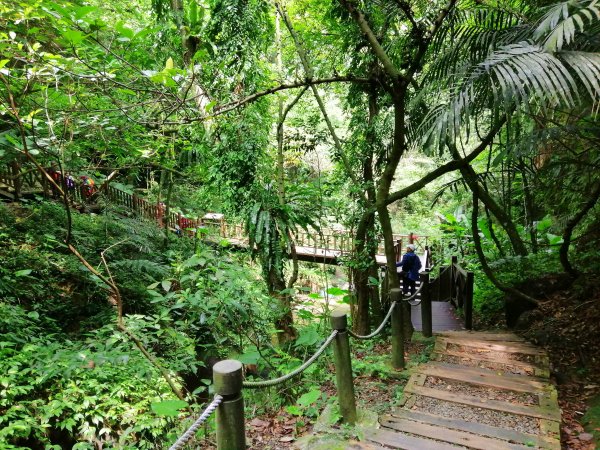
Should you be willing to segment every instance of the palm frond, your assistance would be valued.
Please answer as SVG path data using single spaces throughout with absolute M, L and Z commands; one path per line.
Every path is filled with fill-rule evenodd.
M 422 136 L 421 142 L 426 146 L 438 146 L 441 150 L 447 137 L 453 139 L 459 136 L 462 126 L 469 126 L 469 121 L 466 117 L 482 113 L 490 96 L 494 99 L 493 103 L 498 110 L 494 115 L 520 108 L 545 110 L 562 105 L 570 108 L 581 102 L 579 90 L 576 80 L 569 70 L 574 65 L 581 62 L 581 68 L 572 68 L 594 99 L 600 92 L 598 69 L 600 61 L 599 56 L 580 52 L 567 54 L 564 62 L 555 55 L 547 52 L 540 46 L 526 41 L 516 44 L 505 46 L 492 53 L 482 62 L 474 66 L 461 84 L 455 88 L 445 106 L 434 109 L 426 119 L 422 122 L 417 134 Z
M 534 39 L 539 42 L 543 42 L 544 49 L 549 52 L 555 52 L 560 51 L 566 46 L 574 42 L 576 33 L 585 31 L 588 26 L 593 25 L 600 20 L 600 5 L 598 0 L 587 0 L 583 1 L 575 0 L 571 0 L 553 5 L 542 18 L 534 33 Z
M 582 52 L 571 52 L 563 51 L 560 55 L 565 62 L 577 75 L 579 79 L 585 87 L 594 104 L 598 103 L 600 96 L 600 53 Z

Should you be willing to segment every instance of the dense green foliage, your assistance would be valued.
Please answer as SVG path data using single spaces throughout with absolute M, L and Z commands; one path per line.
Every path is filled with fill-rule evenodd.
M 212 361 L 236 357 L 252 368 L 248 376 L 275 376 L 298 366 L 327 336 L 330 295 L 350 303 L 355 330 L 366 334 L 389 299 L 384 286 L 397 285 L 393 233 L 428 235 L 440 265 L 456 254 L 463 265 L 476 272 L 475 311 L 488 321 L 515 298 L 534 308 L 540 299 L 526 288 L 528 280 L 560 272 L 576 284 L 599 273 L 599 181 L 600 8 L 594 0 L 411 1 L 301 0 L 271 3 L 260 0 L 134 0 L 130 2 L 88 0 L 6 1 L 0 4 L 0 168 L 2 197 L 14 204 L 0 208 L 0 444 L 36 448 L 157 448 L 173 441 L 185 426 L 176 419 L 199 409 L 209 396 Z M 183 239 L 108 199 L 108 181 L 114 187 L 143 198 L 164 213 L 200 217 L 211 210 L 224 213 L 230 222 L 245 223 L 250 252 L 237 252 L 224 240 L 204 242 L 206 229 L 200 228 L 198 239 Z M 264 411 L 286 408 L 289 415 L 314 419 L 320 408 L 334 401 L 318 389 L 330 377 L 327 359 L 309 369 L 303 384 L 284 387 L 281 395 L 251 394 Z M 349 279 L 330 280 L 328 270 L 299 264 L 295 249 L 300 231 L 322 232 L 334 229 L 352 234 L 354 249 L 340 258 Z M 354 370 L 376 375 L 386 370 L 380 359 L 366 356 Z M 99 193 L 89 200 L 75 195 L 83 177 L 95 178 Z M 390 283 L 383 283 L 375 255 L 384 245 Z M 78 184 L 67 189 L 67 174 Z

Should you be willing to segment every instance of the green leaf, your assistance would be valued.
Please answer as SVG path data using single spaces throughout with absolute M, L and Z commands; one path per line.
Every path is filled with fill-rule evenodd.
M 297 404 L 301 406 L 308 406 L 314 403 L 321 397 L 321 393 L 320 389 L 314 389 L 302 395 L 297 401 Z
M 32 311 L 28 313 L 27 316 L 35 320 L 37 320 L 39 317 L 39 313 L 35 311 Z
M 151 403 L 151 408 L 154 413 L 160 416 L 168 416 L 172 417 L 178 415 L 180 410 L 187 407 L 188 403 L 184 401 L 180 400 L 167 400 L 155 403 Z
M 85 35 L 81 32 L 77 30 L 69 29 L 70 30 L 65 30 L 62 32 L 62 36 L 72 45 L 76 45 L 82 42 L 85 37 Z
M 315 329 L 311 327 L 307 327 L 300 330 L 299 332 L 299 336 L 295 343 L 295 346 L 299 346 L 303 345 L 307 346 L 311 346 L 318 342 L 320 338 L 319 333 Z
M 74 13 L 75 19 L 81 19 L 85 16 L 92 12 L 97 10 L 97 8 L 92 6 L 81 6 L 83 7 L 79 7 L 74 10 L 75 14 Z
M 171 288 L 172 284 L 171 281 L 167 280 L 163 280 L 161 283 L 162 288 L 167 292 L 169 292 Z
M 337 287 L 332 287 L 328 289 L 327 290 L 327 294 L 335 296 L 339 296 L 342 295 L 347 294 L 347 290 L 343 290 Z
M 545 218 L 538 222 L 536 227 L 538 232 L 542 233 L 549 229 L 552 225 L 552 219 L 550 216 L 546 216 Z
M 368 285 L 371 286 L 378 286 L 380 285 L 380 281 L 377 279 L 373 277 L 369 276 L 368 279 Z
M 170 57 L 169 57 L 166 62 L 165 67 L 167 69 L 173 69 L 174 67 L 174 62 L 172 58 Z
M 123 23 L 124 22 L 118 22 L 115 26 L 116 31 L 122 36 L 128 40 L 134 39 L 135 33 L 132 29 L 126 27 Z M 172 60 L 170 57 L 169 60 L 171 60 L 171 69 L 172 67 Z M 167 63 L 168 65 L 168 60 Z
M 292 415 L 300 416 L 302 415 L 302 411 L 298 406 L 292 405 L 290 406 L 288 406 L 285 408 L 286 412 L 287 412 Z
M 563 240 L 561 236 L 552 234 L 551 233 L 547 233 L 547 235 L 546 235 L 550 245 L 559 245 L 563 243 Z
M 255 364 L 259 361 L 260 357 L 260 354 L 256 351 L 250 351 L 238 356 L 237 359 L 244 364 Z
M 20 270 L 15 272 L 14 274 L 16 277 L 20 277 L 27 276 L 30 274 L 31 274 L 32 270 L 30 269 L 23 269 L 25 270 Z
M 11 60 L 7 59 L 2 59 L 4 60 L 0 60 L 0 69 L 1 69 Z

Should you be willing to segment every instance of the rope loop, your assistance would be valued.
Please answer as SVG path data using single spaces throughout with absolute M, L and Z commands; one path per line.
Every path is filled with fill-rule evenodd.
M 370 339 L 376 336 L 381 333 L 389 319 L 396 304 L 396 302 L 392 302 L 388 312 L 379 326 L 375 331 L 368 335 L 359 335 L 353 332 L 352 330 L 348 330 L 349 335 L 357 339 L 361 340 L 365 340 Z
M 204 411 L 196 421 L 190 427 L 168 450 L 179 450 L 192 438 L 195 433 L 199 428 L 212 414 L 217 408 L 224 398 L 220 395 L 215 395 L 213 401 L 208 405 Z
M 403 300 L 408 302 L 411 306 L 415 306 L 420 304 L 421 303 L 421 299 L 416 299 L 417 295 L 419 294 L 423 287 L 425 283 L 422 282 L 419 287 L 415 292 L 415 293 L 411 295 L 408 297 L 404 297 Z
M 275 379 L 257 382 L 245 381 L 241 385 L 245 388 L 259 388 L 275 386 L 289 380 L 290 379 L 301 373 L 309 367 L 326 349 L 331 343 L 338 333 L 338 330 L 334 330 L 325 341 L 322 345 L 315 353 L 315 354 L 300 366 L 291 372 Z

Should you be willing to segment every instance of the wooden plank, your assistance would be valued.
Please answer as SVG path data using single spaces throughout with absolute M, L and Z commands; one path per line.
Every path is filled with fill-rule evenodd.
M 12 200 L 15 198 L 13 194 L 5 190 L 1 189 L 0 190 L 0 195 L 4 196 Z
M 525 375 L 517 375 L 511 374 L 501 376 L 490 370 L 463 366 L 448 367 L 451 365 L 438 363 L 430 364 L 419 366 L 417 369 L 420 373 L 441 378 L 497 388 L 507 390 L 530 393 L 532 390 L 537 391 L 544 390 L 549 388 L 549 384 Z
M 488 332 L 460 330 L 461 331 L 447 331 L 439 333 L 440 336 L 455 338 L 471 340 L 493 341 L 512 342 L 527 342 L 522 338 L 512 333 L 500 332 Z
M 530 406 L 487 399 L 430 388 L 412 385 L 407 385 L 404 391 L 415 394 L 438 399 L 439 400 L 456 403 L 518 415 L 527 416 L 543 419 L 554 420 L 560 421 L 560 412 L 557 410 L 549 410 L 535 406 Z
M 522 450 L 529 447 L 517 444 L 510 444 L 509 442 L 492 438 L 482 436 L 462 431 L 449 429 L 420 422 L 414 421 L 389 416 L 385 416 L 380 420 L 380 424 L 384 427 L 398 431 L 405 432 L 432 439 L 443 439 L 443 441 L 453 444 L 462 445 L 471 448 L 481 450 Z
M 529 370 L 533 372 L 535 371 L 535 375 L 541 377 L 548 378 L 543 374 L 546 369 L 540 367 L 531 363 L 520 361 L 515 360 L 501 361 L 496 360 L 495 358 L 480 354 L 475 355 L 475 354 L 448 350 L 440 352 L 434 347 L 434 352 L 436 352 L 451 356 L 479 361 L 489 362 L 507 366 L 507 365 L 514 366 Z M 540 375 L 536 369 L 540 369 Z
M 503 344 L 481 340 L 468 339 L 440 336 L 439 338 L 442 342 L 446 342 L 448 346 L 451 344 L 464 347 L 480 349 L 490 351 L 509 353 L 517 353 L 536 356 L 546 356 L 545 351 L 539 349 L 532 345 L 526 343 L 514 342 Z
M 379 444 L 360 442 L 349 442 L 344 449 L 345 450 L 389 450 L 389 448 L 378 445 Z
M 541 434 L 547 438 L 552 439 L 558 442 L 558 445 L 553 448 L 560 449 L 560 423 L 557 421 L 553 421 L 544 419 L 540 419 L 540 430 Z
M 408 435 L 403 433 L 389 431 L 380 429 L 366 432 L 364 437 L 369 441 L 388 446 L 396 449 L 417 450 L 450 450 L 465 449 L 465 447 L 448 444 L 441 441 L 426 439 Z
M 418 411 L 394 408 L 391 415 L 397 417 L 443 427 L 471 433 L 524 445 L 530 448 L 533 445 L 546 449 L 554 449 L 557 443 L 560 449 L 560 442 L 553 438 L 542 435 L 536 435 L 519 432 L 515 430 L 496 427 L 475 422 L 470 422 L 454 418 L 449 418 Z

